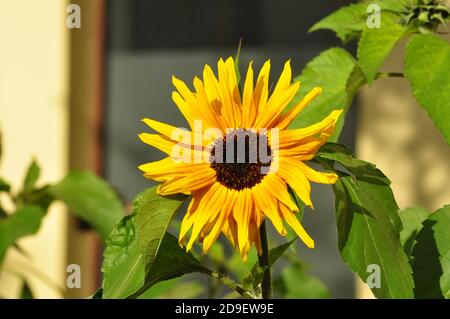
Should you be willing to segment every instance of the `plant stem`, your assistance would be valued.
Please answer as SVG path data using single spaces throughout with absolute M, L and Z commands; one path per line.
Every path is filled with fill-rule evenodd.
M 404 77 L 404 74 L 400 72 L 379 72 L 376 77 L 376 78 L 380 78 L 397 77 Z
M 216 271 L 213 271 L 209 269 L 205 268 L 200 268 L 199 271 L 209 276 L 218 280 L 223 284 L 231 289 L 235 291 L 240 295 L 245 298 L 253 299 L 255 298 L 253 294 L 247 290 L 245 290 L 242 286 L 238 284 L 228 277 Z
M 260 227 L 260 234 L 262 253 L 258 258 L 260 267 L 264 269 L 262 283 L 261 282 L 262 298 L 264 299 L 268 299 L 272 298 L 272 286 L 271 269 L 270 265 L 269 252 L 267 236 L 266 225 L 264 220 Z

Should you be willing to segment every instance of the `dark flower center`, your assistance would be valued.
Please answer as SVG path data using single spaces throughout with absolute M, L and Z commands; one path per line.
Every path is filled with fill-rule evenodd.
M 216 179 L 223 185 L 230 189 L 239 190 L 252 187 L 260 182 L 268 172 L 270 167 L 272 156 L 272 152 L 266 134 L 259 134 L 252 130 L 237 129 L 230 132 L 224 137 L 216 141 L 211 151 L 210 162 L 212 167 L 216 172 Z

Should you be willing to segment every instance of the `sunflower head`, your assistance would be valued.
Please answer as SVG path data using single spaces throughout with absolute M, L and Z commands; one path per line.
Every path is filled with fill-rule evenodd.
M 285 223 L 291 227 L 309 248 L 314 247 L 314 242 L 304 229 L 295 214 L 300 210 L 290 194 L 289 188 L 293 190 L 305 205 L 312 207 L 310 182 L 333 184 L 338 177 L 333 173 L 318 172 L 304 163 L 314 158 L 315 154 L 331 135 L 342 110 L 334 111 L 320 122 L 306 128 L 288 129 L 289 125 L 304 108 L 322 91 L 316 87 L 291 108 L 286 109 L 300 88 L 300 82 L 292 82 L 290 61 L 286 62 L 283 70 L 272 92 L 269 92 L 270 61 L 265 62 L 255 81 L 252 63 L 249 64 L 242 91 L 239 88 L 233 58 L 217 61 L 217 77 L 210 66 L 206 65 L 203 71 L 203 79 L 194 78 L 192 90 L 183 82 L 173 76 L 173 83 L 176 89 L 172 95 L 173 100 L 187 121 L 190 129 L 182 129 L 150 119 L 143 119 L 156 133 L 142 133 L 138 136 L 144 142 L 164 152 L 167 156 L 163 160 L 140 165 L 145 177 L 161 183 L 157 188 L 160 195 L 169 195 L 179 193 L 190 195 L 191 199 L 180 229 L 179 243 L 189 251 L 197 239 L 203 243 L 203 253 L 207 252 L 221 233 L 225 235 L 245 260 L 252 245 L 261 253 L 259 229 L 265 218 L 269 219 L 280 235 L 286 236 Z

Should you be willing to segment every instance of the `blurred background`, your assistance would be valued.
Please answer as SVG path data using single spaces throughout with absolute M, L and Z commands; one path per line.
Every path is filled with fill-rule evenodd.
M 187 126 L 171 100 L 173 74 L 188 82 L 201 72 L 205 62 L 214 66 L 218 59 L 234 55 L 242 37 L 241 66 L 245 66 L 253 59 L 257 70 L 268 57 L 272 62 L 272 80 L 277 77 L 285 61 L 292 58 L 294 74 L 299 74 L 306 63 L 327 48 L 341 45 L 333 33 L 324 31 L 308 34 L 307 30 L 312 24 L 350 1 L 329 0 L 317 2 L 253 0 L 196 0 L 92 0 L 76 1 L 54 0 L 0 0 L 0 124 L 3 154 L 0 164 L 0 173 L 16 185 L 20 184 L 30 159 L 34 156 L 42 167 L 44 182 L 57 182 L 71 169 L 90 170 L 107 179 L 128 204 L 135 194 L 152 185 L 137 169 L 137 165 L 162 158 L 162 154 L 142 144 L 136 135 L 147 128 L 139 120 L 149 117 L 178 126 Z M 400 208 L 416 205 L 434 210 L 450 202 L 450 150 L 440 134 L 413 99 L 408 84 L 400 79 L 385 79 L 363 89 L 351 108 L 341 140 L 361 158 L 375 163 L 392 181 L 392 186 Z M 35 296 L 42 298 L 85 297 L 95 292 L 101 282 L 102 242 L 88 226 L 69 216 L 63 207 L 53 204 L 38 235 L 20 242 L 31 257 L 31 262 L 10 249 L 0 274 L 0 297 L 17 297 L 20 293 L 22 278 L 26 277 Z M 317 245 L 315 250 L 309 250 L 299 245 L 298 253 L 310 271 L 328 287 L 332 298 L 370 297 L 363 284 L 357 282 L 339 257 L 331 187 L 313 185 L 313 194 L 316 210 L 305 213 L 305 223 Z M 82 286 L 77 289 L 66 289 L 66 265 L 80 264 L 82 271 Z M 69 29 L 66 24 L 68 4 L 78 4 L 81 9 L 81 28 Z M 402 71 L 402 52 L 398 47 L 384 68 L 391 71 Z M 345 47 L 354 53 L 356 49 L 350 44 Z

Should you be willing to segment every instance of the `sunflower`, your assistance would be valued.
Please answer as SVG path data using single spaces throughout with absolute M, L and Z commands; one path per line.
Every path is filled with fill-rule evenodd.
M 267 217 L 279 234 L 283 236 L 287 234 L 285 223 L 289 225 L 309 248 L 314 248 L 314 241 L 307 233 L 295 215 L 300 210 L 290 194 L 289 186 L 306 206 L 313 207 L 310 197 L 311 188 L 310 183 L 334 184 L 337 178 L 336 174 L 316 171 L 303 162 L 314 159 L 315 154 L 331 135 L 342 110 L 333 111 L 320 122 L 305 128 L 287 129 L 292 121 L 321 92 L 321 88 L 313 88 L 302 100 L 286 110 L 287 106 L 300 88 L 300 82 L 292 82 L 290 60 L 286 64 L 273 90 L 269 95 L 270 60 L 266 61 L 259 73 L 255 84 L 252 63 L 249 64 L 241 94 L 233 60 L 230 56 L 225 62 L 222 58 L 218 62 L 218 78 L 208 64 L 204 67 L 202 80 L 196 76 L 193 81 L 194 92 L 190 90 L 184 82 L 173 76 L 172 81 L 176 89 L 172 94 L 173 100 L 189 124 L 190 130 L 182 129 L 147 118 L 142 120 L 159 134 L 140 133 L 139 137 L 144 142 L 166 153 L 167 157 L 161 160 L 141 165 L 139 169 L 143 171 L 145 177 L 161 183 L 158 187 L 158 193 L 163 196 L 181 193 L 192 196 L 182 223 L 179 236 L 180 245 L 189 251 L 197 239 L 203 243 L 203 253 L 207 253 L 220 234 L 224 234 L 245 260 L 253 243 L 261 255 L 260 226 Z

